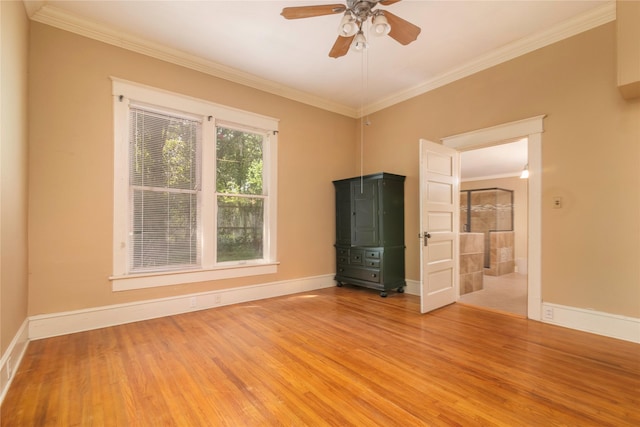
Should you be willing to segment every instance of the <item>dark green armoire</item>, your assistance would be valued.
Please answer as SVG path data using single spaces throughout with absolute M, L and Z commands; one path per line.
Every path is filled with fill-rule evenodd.
M 382 172 L 381 173 L 333 181 L 336 194 L 336 242 L 337 270 L 335 278 L 339 287 L 347 283 L 380 290 L 380 295 L 386 298 L 388 290 L 395 289 L 400 293 L 404 292 L 405 283 L 404 204 L 404 176 Z

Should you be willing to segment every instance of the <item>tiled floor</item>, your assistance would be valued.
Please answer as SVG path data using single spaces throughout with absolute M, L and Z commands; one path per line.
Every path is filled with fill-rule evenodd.
M 484 276 L 484 289 L 474 292 L 465 294 L 460 297 L 459 302 L 471 305 L 483 307 L 519 315 L 527 316 L 527 275 L 515 273 L 510 274 L 501 276 Z

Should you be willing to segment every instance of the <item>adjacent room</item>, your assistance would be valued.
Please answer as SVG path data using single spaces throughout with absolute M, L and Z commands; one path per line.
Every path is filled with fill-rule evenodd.
M 118 1 L 8 0 L 0 2 L 0 425 L 340 426 L 533 425 L 640 426 L 640 191 L 640 2 L 619 0 L 497 1 Z
M 527 138 L 491 146 L 461 153 L 460 230 L 460 302 L 527 317 L 528 265 L 528 148 Z

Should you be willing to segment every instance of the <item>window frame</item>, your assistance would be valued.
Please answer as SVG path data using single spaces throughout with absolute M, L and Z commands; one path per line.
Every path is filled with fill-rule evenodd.
M 120 291 L 276 273 L 278 264 L 276 259 L 277 227 L 277 148 L 278 120 L 273 118 L 224 106 L 200 99 L 112 77 L 112 87 L 114 122 L 113 266 L 110 278 L 113 291 Z M 198 117 L 202 119 L 201 176 L 199 247 L 201 263 L 199 267 L 182 270 L 168 270 L 131 273 L 129 254 L 129 225 L 131 216 L 129 188 L 129 112 L 131 104 L 168 112 L 175 112 L 177 116 Z M 219 263 L 215 262 L 217 195 L 215 185 L 216 155 L 216 125 L 236 127 L 264 134 L 263 194 L 265 198 L 264 221 L 265 250 L 262 259 Z

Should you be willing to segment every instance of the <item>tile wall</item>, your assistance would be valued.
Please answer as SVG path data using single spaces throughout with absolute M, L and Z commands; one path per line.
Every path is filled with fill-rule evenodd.
M 467 293 L 477 291 L 483 289 L 484 259 L 484 233 L 460 233 L 460 295 Z

